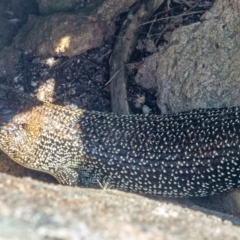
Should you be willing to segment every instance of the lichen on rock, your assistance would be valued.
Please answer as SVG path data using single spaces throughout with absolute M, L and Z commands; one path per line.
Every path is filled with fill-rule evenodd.
M 240 41 L 239 43 L 240 33 L 239 27 L 240 21 L 240 9 L 238 1 L 231 1 L 230 5 L 228 0 L 217 0 L 211 10 L 204 15 L 201 22 L 179 28 L 174 31 L 171 39 L 168 45 L 160 48 L 158 52 L 147 58 L 136 76 L 136 81 L 143 86 L 150 88 L 153 87 L 158 87 L 158 105 L 163 113 L 176 112 L 182 111 L 194 108 L 221 107 L 227 107 L 240 105 L 240 70 L 239 66 L 240 52 Z

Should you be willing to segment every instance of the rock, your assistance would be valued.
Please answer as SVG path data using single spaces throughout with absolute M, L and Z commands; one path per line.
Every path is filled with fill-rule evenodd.
M 143 65 L 140 69 L 136 77 L 136 81 L 143 86 L 147 88 L 158 87 L 158 105 L 163 113 L 175 112 L 182 111 L 194 108 L 219 107 L 228 107 L 236 105 L 240 105 L 240 70 L 239 66 L 240 62 L 240 43 L 238 40 L 240 37 L 240 31 L 239 27 L 240 21 L 240 9 L 238 1 L 231 1 L 230 5 L 228 0 L 217 0 L 211 10 L 204 15 L 203 22 L 196 23 L 188 26 L 181 27 L 174 31 L 171 39 L 168 45 L 159 49 L 159 52 L 154 54 L 146 59 Z
M 19 51 L 14 48 L 10 46 L 8 47 L 6 47 L 1 50 L 0 51 L 0 77 L 4 77 L 8 76 L 12 77 L 16 77 L 17 73 L 16 70 L 16 66 L 19 61 L 21 57 L 21 55 L 20 51 Z
M 117 17 L 120 13 L 128 11 L 128 9 L 137 1 L 135 0 L 121 0 L 117 1 L 109 0 L 101 1 L 103 0 L 93 0 L 89 1 L 79 0 L 58 0 L 60 1 L 52 0 L 37 0 L 38 6 L 39 4 L 39 9 L 40 13 L 45 15 L 47 14 L 51 14 L 61 12 L 67 12 L 75 10 L 79 11 L 81 13 L 88 14 L 92 11 L 95 11 L 97 16 L 103 19 L 108 20 L 112 19 Z
M 234 211 L 235 212 L 231 213 L 237 216 L 240 216 L 240 189 L 235 189 L 237 190 L 231 191 L 231 192 L 227 194 L 227 196 L 229 199 L 228 203 L 229 202 L 231 204 L 232 204 Z
M 0 5 L 0 51 L 3 47 L 11 45 L 12 41 L 18 30 L 27 19 L 29 14 L 33 14 L 38 12 L 36 2 L 33 0 L 13 0 L 11 1 L 1 0 Z
M 1 0 L 0 3 L 0 16 L 1 16 L 5 15 L 8 8 L 9 0 Z
M 57 0 L 59 1 L 53 0 L 37 0 L 37 2 L 39 6 L 39 10 L 41 14 L 50 14 L 58 12 L 65 12 L 74 10 L 79 9 L 84 9 L 84 11 L 88 11 L 93 9 L 97 7 L 101 2 L 102 4 L 102 0 L 94 0 L 90 1 L 78 0 Z
M 11 0 L 11 9 L 13 13 L 13 18 L 18 18 L 21 24 L 19 25 L 21 25 L 27 21 L 29 14 L 37 14 L 39 13 L 38 6 L 35 0 Z
M 100 190 L 76 188 L 57 185 L 46 184 L 32 180 L 28 178 L 23 179 L 15 178 L 5 174 L 0 173 L 0 224 L 1 228 L 0 235 L 0 239 L 97 239 L 144 239 L 148 240 L 155 239 L 221 239 L 238 239 L 240 233 L 240 229 L 231 223 L 240 224 L 240 220 L 231 216 L 217 213 L 198 208 L 194 209 L 186 208 L 170 203 L 166 203 L 162 201 L 156 201 L 132 194 L 109 190 Z M 203 213 L 205 210 L 207 214 Z
M 204 208 L 213 210 L 218 212 L 225 213 L 239 217 L 240 217 L 239 198 L 239 189 L 236 189 L 226 193 L 221 193 L 217 195 L 210 196 L 201 198 L 196 198 L 188 199 L 198 206 L 204 207 Z
M 29 53 L 32 53 L 38 56 L 46 57 L 51 55 L 54 56 L 67 56 L 71 57 L 82 53 L 92 48 L 98 47 L 114 33 L 115 29 L 115 24 L 110 21 L 100 21 L 90 20 L 89 18 L 83 17 L 77 14 L 55 14 L 44 17 L 31 17 L 26 25 L 24 25 L 15 38 L 14 44 L 16 48 Z
M 102 18 L 106 20 L 112 20 L 116 18 L 120 13 L 127 12 L 132 5 L 138 1 L 134 0 L 121 0 L 117 1 L 111 0 L 105 0 L 99 7 L 96 14 L 99 17 L 97 18 Z
M 2 18 L 0 18 L 0 49 L 0 51 L 3 47 L 8 46 L 12 43 L 13 38 L 15 35 L 17 31 L 17 28 L 14 23 L 13 25 L 8 19 Z
M 66 56 L 70 57 L 81 54 L 87 51 L 87 50 L 101 46 L 104 42 L 106 40 L 114 34 L 115 30 L 115 25 L 114 21 L 120 13 L 127 10 L 136 0 L 129 1 L 125 0 L 118 1 L 117 3 L 111 0 L 107 0 L 97 9 L 90 14 L 79 11 L 72 13 L 57 13 L 47 16 L 32 16 L 15 37 L 14 46 L 20 50 L 28 52 L 38 56 L 45 57 L 50 55 L 55 56 Z M 44 10 L 41 11 L 48 13 L 54 11 L 60 11 L 59 9 L 65 11 L 70 5 L 79 4 L 79 1 L 59 1 L 61 2 L 39 0 L 40 8 L 41 10 L 41 5 Z

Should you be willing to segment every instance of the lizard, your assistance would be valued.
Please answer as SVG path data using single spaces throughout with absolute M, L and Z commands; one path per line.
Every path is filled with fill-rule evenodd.
M 16 162 L 27 168 L 48 173 L 55 177 L 61 184 L 66 185 L 93 188 L 100 188 L 101 185 L 124 191 L 148 195 L 174 197 L 186 197 L 207 196 L 237 188 L 240 184 L 240 107 L 222 108 L 198 109 L 167 115 L 117 115 L 113 113 L 105 113 L 80 109 L 74 109 L 40 101 L 28 95 L 0 84 L 0 149 Z

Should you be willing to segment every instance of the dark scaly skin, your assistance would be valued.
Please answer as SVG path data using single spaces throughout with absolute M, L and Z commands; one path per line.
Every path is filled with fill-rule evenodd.
M 155 115 L 145 116 L 140 115 L 122 116 L 97 112 L 90 112 L 82 110 L 75 110 L 68 108 L 40 102 L 22 93 L 0 86 L 0 148 L 18 163 L 26 167 L 51 174 L 61 183 L 67 185 L 98 188 L 102 186 L 136 193 L 177 197 L 204 196 L 226 191 L 238 187 L 240 182 L 240 108 L 208 109 L 197 110 L 171 115 L 159 116 Z

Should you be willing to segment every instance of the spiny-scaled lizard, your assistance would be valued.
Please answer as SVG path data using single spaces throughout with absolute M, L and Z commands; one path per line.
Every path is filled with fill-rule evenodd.
M 206 196 L 236 188 L 240 185 L 240 107 L 213 109 L 202 109 L 169 115 L 141 115 L 119 116 L 111 114 L 81 110 L 76 110 L 47 103 L 43 103 L 29 96 L 1 85 L 0 90 L 0 148 L 16 162 L 26 167 L 51 174 L 61 183 L 66 185 L 86 187 L 94 187 L 107 186 L 117 189 L 137 193 L 175 197 Z

